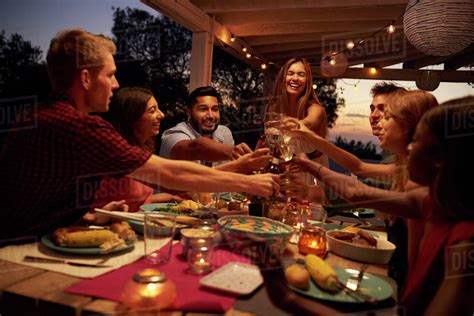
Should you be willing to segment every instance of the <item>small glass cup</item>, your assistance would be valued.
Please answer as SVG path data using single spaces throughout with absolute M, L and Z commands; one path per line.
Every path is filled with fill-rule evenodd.
M 212 270 L 212 263 L 213 245 L 211 241 L 204 239 L 195 239 L 190 241 L 190 246 L 188 252 L 188 266 L 191 272 L 197 274 L 203 274 L 208 272 Z
M 157 213 L 147 212 L 145 214 L 144 229 L 145 253 L 145 259 L 148 263 L 155 264 L 162 264 L 169 261 L 171 254 L 172 244 L 175 232 L 176 222 L 176 217 Z
M 305 255 L 309 254 L 313 254 L 322 257 L 324 256 L 327 247 L 326 232 L 323 228 L 314 226 L 306 226 L 302 231 L 299 238 L 298 244 L 298 248 L 300 253 Z

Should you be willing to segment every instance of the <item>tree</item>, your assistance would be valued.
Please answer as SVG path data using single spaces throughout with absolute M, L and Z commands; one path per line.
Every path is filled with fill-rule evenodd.
M 24 40 L 22 36 L 18 34 L 12 34 L 8 39 L 3 30 L 0 33 L 0 98 L 8 98 L 30 96 L 35 96 L 42 98 L 46 95 L 50 88 L 45 64 L 41 62 L 42 53 L 40 48 L 32 45 L 30 41 Z
M 315 78 L 314 83 L 318 86 L 316 91 L 320 102 L 324 105 L 327 115 L 327 123 L 329 128 L 333 127 L 338 117 L 337 113 L 341 107 L 345 106 L 345 99 L 338 97 L 337 88 L 336 84 L 337 80 L 335 79 L 327 79 Z
M 364 144 L 360 141 L 355 142 L 354 140 L 347 141 L 347 139 L 340 136 L 336 137 L 335 145 L 355 155 L 361 159 L 368 159 L 379 160 L 381 159 L 381 155 L 377 153 L 377 146 L 370 141 Z
M 113 8 L 113 15 L 114 23 L 112 29 L 112 33 L 117 44 L 118 52 L 116 57 L 118 69 L 118 79 L 128 86 L 136 85 L 145 86 L 152 90 L 160 103 L 160 107 L 169 115 L 173 115 L 177 106 L 182 111 L 187 95 L 187 85 L 189 81 L 189 66 L 191 47 L 191 32 L 165 17 L 159 15 L 155 17 L 144 10 L 127 8 Z

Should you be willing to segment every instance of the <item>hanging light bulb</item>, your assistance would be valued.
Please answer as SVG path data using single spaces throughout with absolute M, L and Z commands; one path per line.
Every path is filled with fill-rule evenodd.
M 242 47 L 242 51 L 245 52 L 247 52 L 247 48 L 246 47 Z
M 333 66 L 336 65 L 336 60 L 334 58 L 330 58 L 330 59 L 329 63 Z
M 268 66 L 264 63 L 263 63 L 260 65 L 261 69 L 265 70 L 267 67 Z
M 317 85 L 315 82 L 312 86 L 312 87 L 315 91 L 317 89 Z
M 346 46 L 349 50 L 350 49 L 354 48 L 355 44 L 352 40 L 351 40 L 347 42 Z
M 393 34 L 394 33 L 396 29 L 394 23 L 394 21 L 392 21 L 390 25 L 387 28 L 387 32 L 391 34 Z
M 375 75 L 377 73 L 377 69 L 375 67 L 371 67 L 369 70 L 369 71 L 371 75 Z
M 249 53 L 247 53 L 246 56 L 247 58 L 251 58 L 252 55 Z
M 231 35 L 230 41 L 232 42 L 236 42 L 234 41 L 236 40 L 234 35 Z

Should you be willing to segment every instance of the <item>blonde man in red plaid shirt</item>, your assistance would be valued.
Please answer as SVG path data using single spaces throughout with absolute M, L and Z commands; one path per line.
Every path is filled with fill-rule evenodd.
M 119 85 L 115 77 L 116 68 L 113 56 L 116 49 L 112 41 L 100 35 L 95 35 L 80 29 L 72 29 L 60 33 L 52 40 L 47 56 L 47 67 L 54 91 L 48 102 L 28 109 L 20 114 L 10 130 L 0 157 L 0 173 L 3 179 L 0 183 L 0 221 L 3 225 L 0 237 L 9 240 L 16 237 L 47 233 L 58 227 L 72 224 L 86 213 L 103 176 L 107 175 L 117 178 L 127 176 L 156 187 L 160 186 L 173 190 L 204 192 L 241 191 L 267 196 L 279 190 L 278 178 L 269 174 L 251 176 L 214 170 L 191 162 L 167 160 L 128 144 L 109 123 L 98 117 L 88 114 L 92 112 L 106 112 L 114 91 Z

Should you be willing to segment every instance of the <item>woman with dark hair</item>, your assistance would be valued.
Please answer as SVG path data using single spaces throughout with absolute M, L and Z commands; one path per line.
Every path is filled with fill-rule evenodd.
M 164 118 L 164 114 L 159 110 L 158 104 L 151 91 L 138 87 L 127 87 L 121 89 L 117 92 L 112 100 L 109 111 L 101 116 L 106 120 L 110 122 L 123 138 L 127 140 L 131 145 L 136 146 L 153 153 L 155 149 L 155 137 L 159 134 L 160 128 L 160 122 Z M 184 200 L 180 197 L 165 193 L 153 194 L 153 189 L 142 183 L 127 177 L 116 179 L 110 176 L 105 176 L 96 192 L 92 208 L 101 206 L 111 201 L 120 201 L 125 203 L 128 207 L 128 212 L 135 212 L 139 211 L 139 206 L 143 204 Z M 86 220 L 92 220 L 97 215 L 89 213 L 85 217 Z

